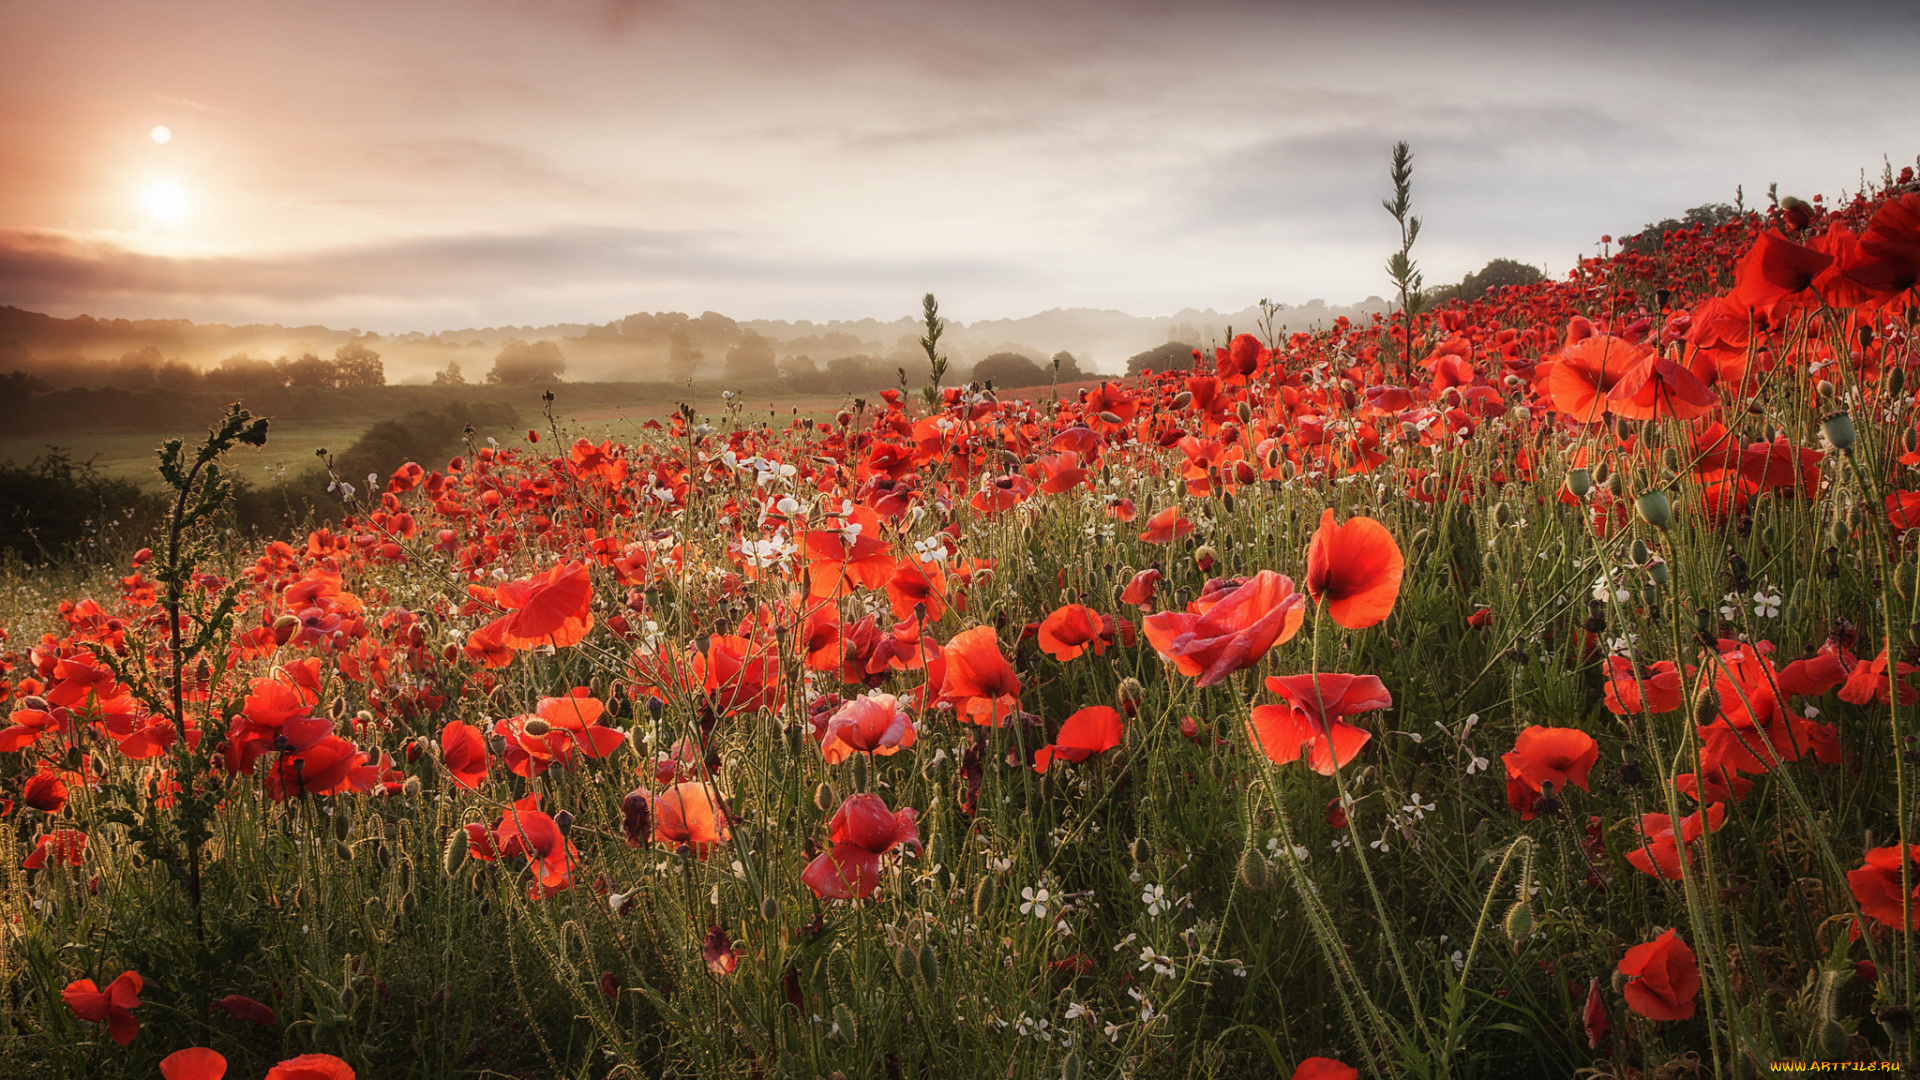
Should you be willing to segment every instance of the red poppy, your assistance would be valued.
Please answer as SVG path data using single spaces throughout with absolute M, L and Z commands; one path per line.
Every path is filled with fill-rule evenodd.
M 1681 680 L 1672 661 L 1658 661 L 1641 670 L 1627 657 L 1615 655 L 1607 658 L 1608 682 L 1605 689 L 1605 703 L 1608 710 L 1618 715 L 1636 714 L 1642 711 L 1660 714 L 1677 710 L 1682 702 Z
M 82 865 L 88 840 L 87 833 L 72 829 L 56 829 L 38 837 L 34 848 L 22 863 L 23 869 L 40 869 L 50 864 L 77 867 Z
M 808 564 L 807 571 L 811 596 L 822 597 L 840 595 L 856 588 L 883 589 L 898 568 L 889 546 L 881 534 L 881 523 L 877 512 L 866 506 L 855 506 L 844 518 L 840 527 L 810 530 L 806 533 L 803 548 Z
M 705 689 L 719 712 L 729 716 L 760 710 L 777 711 L 783 698 L 779 658 L 773 644 L 740 636 L 715 634 L 711 637 L 706 655 Z
M 1404 559 L 1392 535 L 1381 523 L 1369 517 L 1357 517 L 1337 526 L 1332 509 L 1324 510 L 1319 526 L 1308 547 L 1306 590 L 1315 603 L 1326 602 L 1329 615 L 1343 628 L 1358 629 L 1376 625 L 1390 614 L 1397 599 L 1404 570 Z
M 1191 533 L 1195 526 L 1182 515 L 1179 505 L 1174 505 L 1152 515 L 1147 522 L 1147 530 L 1137 535 L 1141 541 L 1154 544 L 1165 544 Z
M 1597 1050 L 1610 1033 L 1610 1025 L 1601 991 L 1601 981 L 1598 975 L 1590 978 L 1588 992 L 1582 1014 L 1582 1026 L 1587 1038 L 1590 1050 Z
M 1863 913 L 1885 926 L 1899 928 L 1902 924 L 1902 871 L 1899 846 L 1873 848 L 1865 853 L 1862 867 L 1848 872 L 1846 877 Z M 1916 865 L 1906 874 L 1913 886 L 1913 894 L 1907 898 L 1909 929 L 1920 929 L 1920 845 L 1913 845 L 1909 850 L 1909 859 Z
M 725 803 L 709 783 L 690 781 L 673 785 L 651 799 L 655 841 L 671 844 L 689 844 L 698 857 L 705 858 L 716 845 L 730 841 L 731 836 Z
M 1688 369 L 1650 352 L 1625 373 L 1607 395 L 1607 410 L 1615 415 L 1630 419 L 1649 420 L 1670 418 L 1688 420 L 1709 414 L 1720 404 L 1720 396 Z
M 918 849 L 917 811 L 909 807 L 893 813 L 881 797 L 863 792 L 845 799 L 829 823 L 829 837 L 833 847 L 816 857 L 800 875 L 817 896 L 827 899 L 856 899 L 870 896 L 878 886 L 881 857 L 902 844 Z
M 339 736 L 329 735 L 311 746 L 299 751 L 282 754 L 265 777 L 265 788 L 273 801 L 281 801 L 290 796 L 336 794 L 355 788 L 359 781 L 374 779 L 356 773 L 367 768 L 370 756 Z
M 1779 314 L 1817 302 L 1811 288 L 1815 279 L 1833 262 L 1832 256 L 1791 242 L 1776 232 L 1763 232 L 1735 269 L 1736 284 L 1731 296 L 1737 303 L 1773 314 Z
M 899 562 L 895 573 L 885 587 L 894 616 L 903 619 L 916 616 L 916 608 L 922 608 L 924 617 L 929 622 L 936 622 L 944 616 L 946 609 L 946 580 L 944 572 L 937 562 L 909 559 Z
M 1256 744 L 1275 764 L 1289 764 L 1307 752 L 1309 767 L 1322 775 L 1331 775 L 1337 767 L 1345 767 L 1370 740 L 1370 733 L 1340 721 L 1342 717 L 1392 706 L 1392 697 L 1378 676 L 1322 673 L 1268 678 L 1265 683 L 1268 690 L 1285 697 L 1287 704 L 1255 706 L 1250 712 L 1249 733 Z
M 1708 831 L 1717 831 L 1723 827 L 1725 810 L 1721 802 L 1713 802 L 1703 811 L 1698 811 L 1683 820 L 1677 837 L 1667 814 L 1646 813 L 1641 817 L 1640 828 L 1648 843 L 1626 854 L 1627 861 L 1641 872 L 1654 877 L 1676 880 L 1682 878 L 1681 847 L 1694 841 Z
M 1593 737 L 1577 729 L 1530 725 L 1517 736 L 1514 751 L 1502 755 L 1508 778 L 1507 787 L 1510 806 L 1521 812 L 1523 821 L 1534 819 L 1536 803 L 1546 782 L 1554 784 L 1557 794 L 1570 782 L 1588 791 L 1588 774 L 1598 759 L 1599 747 Z
M 1549 367 L 1545 380 L 1546 393 L 1551 407 L 1581 422 L 1596 422 L 1613 409 L 1609 396 L 1626 375 L 1654 353 L 1652 349 L 1611 335 L 1595 335 L 1571 343 L 1542 367 Z
M 1139 607 L 1150 605 L 1157 587 L 1163 576 L 1160 570 L 1151 568 L 1137 572 L 1132 577 L 1120 595 L 1120 602 Z
M 1861 706 L 1873 701 L 1883 705 L 1890 704 L 1893 685 L 1899 685 L 1899 703 L 1902 707 L 1914 705 L 1920 698 L 1920 692 L 1904 681 L 1905 677 L 1920 669 L 1914 665 L 1891 660 L 1888 648 L 1884 647 L 1872 661 L 1855 664 L 1838 695 L 1841 700 Z M 1890 675 L 1889 666 L 1894 669 Z
M 489 758 L 486 743 L 480 731 L 473 726 L 460 721 L 451 721 L 442 729 L 440 741 L 442 760 L 457 785 L 476 791 L 487 776 Z
M 1694 953 L 1678 936 L 1677 930 L 1670 929 L 1652 941 L 1630 948 L 1618 965 L 1618 971 L 1630 977 L 1623 990 L 1629 1008 L 1649 1019 L 1671 1021 L 1686 1020 L 1693 1016 L 1701 983 Z
M 1357 1080 L 1359 1075 L 1358 1070 L 1335 1059 L 1323 1057 L 1311 1057 L 1300 1062 L 1291 1076 L 1291 1080 Z
M 536 898 L 550 895 L 571 888 L 571 863 L 579 854 L 562 833 L 555 819 L 538 809 L 540 794 L 532 793 L 513 803 L 503 814 L 494 831 L 498 855 L 505 857 L 521 856 L 528 860 L 528 868 L 535 878 L 528 894 Z
M 1119 745 L 1124 733 L 1121 717 L 1114 709 L 1104 706 L 1090 706 L 1078 710 L 1065 721 L 1052 743 L 1042 748 L 1035 754 L 1033 768 L 1044 775 L 1054 759 L 1079 762 Z
M 593 625 L 591 581 L 588 564 L 581 562 L 565 561 L 545 573 L 505 583 L 494 590 L 495 603 L 510 613 L 487 625 L 508 649 L 524 650 L 544 645 L 567 647 L 582 641 Z
M 1111 639 L 1112 622 L 1082 604 L 1067 604 L 1053 611 L 1039 626 L 1039 643 L 1042 650 L 1062 662 L 1073 660 L 1091 648 L 1096 656 L 1103 654 Z
M 66 784 L 59 774 L 43 766 L 37 773 L 27 779 L 22 789 L 22 799 L 28 806 L 48 814 L 58 814 L 66 805 L 69 792 Z
M 722 927 L 713 924 L 709 929 L 702 942 L 702 958 L 709 972 L 721 976 L 732 974 L 738 967 L 739 955 L 730 937 Z
M 837 764 L 858 752 L 889 756 L 914 745 L 917 736 L 914 726 L 894 695 L 876 693 L 854 699 L 841 707 L 828 719 L 821 749 L 828 764 Z
M 945 673 L 940 692 L 942 700 L 952 703 L 963 718 L 982 726 L 997 727 L 1014 712 L 1021 689 L 1020 681 L 1001 652 L 995 628 L 991 626 L 979 626 L 957 634 L 944 648 Z
M 80 979 L 68 985 L 62 993 L 62 998 L 76 1017 L 87 1023 L 107 1022 L 112 1039 L 121 1046 L 129 1045 L 139 1033 L 139 1022 L 131 1012 L 140 1006 L 139 996 L 143 985 L 142 977 L 136 972 L 127 970 L 114 980 L 102 993 L 90 979 Z
M 228 1064 L 224 1056 L 211 1049 L 202 1047 L 191 1047 L 171 1053 L 159 1063 L 159 1070 L 164 1080 L 222 1080 L 227 1070 Z
M 230 1017 L 238 1021 L 268 1028 L 277 1027 L 277 1018 L 275 1012 L 269 1007 L 253 999 L 235 994 L 226 996 L 213 1002 L 212 1008 L 226 1012 Z
M 355 1080 L 357 1074 L 343 1059 L 327 1054 L 307 1054 L 283 1061 L 269 1070 L 263 1080 Z
M 1196 686 L 1204 688 L 1220 682 L 1233 672 L 1254 666 L 1275 645 L 1285 643 L 1297 633 L 1304 619 L 1305 598 L 1294 592 L 1293 579 L 1264 569 L 1249 579 L 1218 579 L 1208 582 L 1201 595 L 1182 612 L 1162 612 L 1147 616 L 1141 623 L 1147 639 L 1164 659 L 1171 660 L 1182 674 L 1196 678 Z

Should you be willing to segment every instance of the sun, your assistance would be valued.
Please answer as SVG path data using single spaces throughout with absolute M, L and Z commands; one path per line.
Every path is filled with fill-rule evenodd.
M 142 194 L 142 200 L 149 216 L 159 222 L 173 225 L 183 219 L 190 208 L 190 201 L 184 189 L 174 182 L 163 180 L 156 180 L 148 184 Z
M 172 135 L 171 129 L 164 125 L 157 125 L 151 129 L 150 136 L 153 142 L 157 144 L 166 144 L 171 141 Z

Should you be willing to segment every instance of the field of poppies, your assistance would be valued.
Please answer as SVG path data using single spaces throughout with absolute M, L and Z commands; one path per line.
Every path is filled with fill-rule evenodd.
M 13 571 L 0 610 L 0 1059 L 8 1076 L 314 1079 L 352 1077 L 1336 1077 L 1764 1075 L 1773 1061 L 1910 1062 L 1919 920 L 1920 606 L 1920 412 L 1909 380 L 1920 301 L 1920 185 L 1908 168 L 1833 206 L 1789 199 L 1719 224 L 1624 238 L 1561 279 L 1307 334 L 1249 327 L 1184 370 L 1033 399 L 940 383 L 938 308 L 926 302 L 931 383 L 820 417 L 688 408 L 625 445 L 561 429 L 333 485 L 354 510 L 345 527 L 252 544 L 221 527 L 229 461 L 270 434 L 238 405 L 204 439 L 161 448 L 174 516 L 146 548 L 55 602 L 33 572 Z

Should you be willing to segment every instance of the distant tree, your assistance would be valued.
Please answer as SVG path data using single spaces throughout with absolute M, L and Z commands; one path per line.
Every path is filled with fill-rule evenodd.
M 828 363 L 825 370 L 826 381 L 830 392 L 856 393 L 881 389 L 893 384 L 895 377 L 893 370 L 865 355 L 838 357 Z
M 310 351 L 291 361 L 283 358 L 274 365 L 281 375 L 286 386 L 296 388 L 329 388 L 335 385 L 336 377 L 335 365 Z
M 1469 302 L 1479 299 L 1491 289 L 1495 288 L 1533 284 L 1544 280 L 1545 274 L 1537 267 L 1508 258 L 1495 258 L 1487 263 L 1481 270 L 1467 274 L 1453 293 L 1460 299 Z M 1442 290 L 1436 290 L 1434 300 L 1450 299 L 1452 296 L 1442 294 Z
M 445 368 L 435 373 L 433 380 L 434 385 L 447 386 L 455 386 L 466 385 L 466 380 L 458 360 L 450 360 Z
M 497 355 L 493 366 L 486 376 L 486 381 L 491 384 L 512 384 L 537 383 L 557 381 L 566 368 L 566 360 L 558 344 L 550 339 L 530 343 L 517 339 L 510 339 Z
M 1189 369 L 1193 366 L 1193 353 L 1196 347 L 1182 342 L 1173 341 L 1130 357 L 1127 369 L 1129 375 L 1172 370 Z
M 244 392 L 285 385 L 283 377 L 272 362 L 254 359 L 242 353 L 226 358 L 216 367 L 205 372 L 201 378 L 208 387 L 230 392 Z
M 1644 226 L 1637 234 L 1621 237 L 1619 243 L 1622 250 L 1642 254 L 1654 254 L 1664 249 L 1664 234 L 1696 227 L 1709 230 L 1734 220 L 1740 216 L 1740 211 L 1732 205 L 1721 203 L 1709 203 L 1689 209 L 1681 219 L 1670 218 Z
M 334 356 L 335 376 L 334 386 L 344 388 L 385 386 L 384 367 L 379 354 L 358 341 L 336 349 Z
M 991 381 L 996 388 L 1033 387 L 1047 385 L 1051 380 L 1050 373 L 1029 357 L 1013 352 L 1001 352 L 992 354 L 975 364 L 971 375 L 972 381 L 984 383 Z
M 728 381 L 756 381 L 776 378 L 778 374 L 773 341 L 753 331 L 749 330 L 744 332 L 739 340 L 728 349 L 725 359 L 724 375 Z
M 704 351 L 694 346 L 692 335 L 686 329 L 675 329 L 668 334 L 669 346 L 667 364 L 667 375 L 673 380 L 682 381 L 693 378 L 698 369 L 699 363 L 704 357 Z

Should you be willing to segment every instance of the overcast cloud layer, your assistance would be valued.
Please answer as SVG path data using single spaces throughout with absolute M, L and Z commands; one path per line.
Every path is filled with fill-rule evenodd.
M 1429 4 L 729 2 L 148 3 L 5 3 L 11 59 L 0 71 L 0 302 L 56 313 L 345 324 L 382 330 L 606 320 L 637 310 L 718 310 L 740 318 L 896 318 L 931 289 L 963 321 L 1082 305 L 1158 315 L 1186 306 L 1238 309 L 1257 299 L 1351 301 L 1387 291 L 1381 264 L 1397 238 L 1380 204 L 1392 141 L 1414 144 L 1420 259 L 1431 281 L 1452 280 L 1500 255 L 1562 271 L 1599 239 L 1708 201 L 1764 202 L 1765 190 L 1833 196 L 1920 153 L 1920 18 L 1911 4 Z M 169 184 L 186 209 L 171 223 L 152 211 Z

